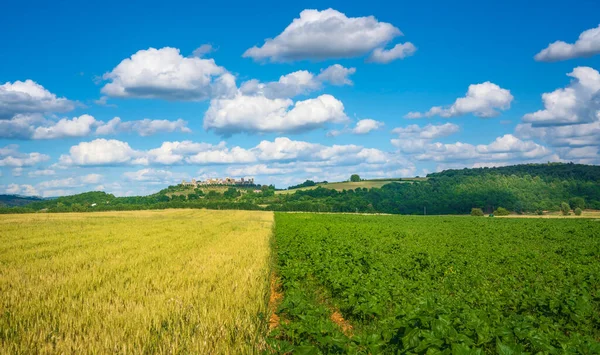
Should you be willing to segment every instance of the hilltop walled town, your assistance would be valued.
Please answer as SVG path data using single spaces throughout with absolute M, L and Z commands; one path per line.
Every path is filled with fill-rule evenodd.
M 192 179 L 191 182 L 186 181 L 182 181 L 181 185 L 186 186 L 193 186 L 195 187 L 211 185 L 217 185 L 240 186 L 255 186 L 254 178 L 242 178 L 238 179 L 228 177 L 224 178 L 210 178 L 203 181 L 197 181 L 196 179 Z

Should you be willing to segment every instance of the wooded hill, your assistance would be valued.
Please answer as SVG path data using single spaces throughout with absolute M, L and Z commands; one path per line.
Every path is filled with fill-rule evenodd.
M 428 175 L 428 179 L 420 179 L 407 183 L 393 181 L 379 188 L 359 188 L 339 191 L 327 188 L 327 184 L 306 190 L 300 189 L 288 194 L 275 194 L 274 186 L 262 186 L 260 191 L 240 191 L 233 186 L 222 192 L 216 191 L 204 192 L 198 189 L 193 193 L 179 194 L 175 192 L 184 187 L 172 186 L 150 196 L 118 197 L 101 192 L 92 192 L 50 200 L 36 201 L 18 209 L 2 208 L 1 213 L 43 211 L 51 212 L 180 208 L 239 209 L 288 211 L 329 212 L 355 212 L 409 214 L 466 214 L 473 208 L 480 208 L 488 214 L 500 206 L 516 213 L 541 213 L 545 211 L 558 211 L 562 203 L 566 202 L 573 208 L 600 209 L 600 166 L 556 163 L 507 166 L 508 167 L 449 170 Z

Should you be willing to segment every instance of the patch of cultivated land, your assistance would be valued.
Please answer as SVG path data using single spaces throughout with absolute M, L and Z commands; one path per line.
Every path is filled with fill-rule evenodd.
M 282 300 L 277 310 L 278 326 L 270 332 L 270 346 L 280 352 L 325 353 L 402 353 L 437 354 L 600 353 L 600 223 L 593 219 L 542 219 L 486 218 L 442 216 L 428 217 L 277 213 L 275 239 L 278 262 L 276 271 L 281 280 Z
M 357 188 L 380 188 L 385 185 L 392 183 L 405 183 L 414 181 L 416 180 L 409 179 L 405 181 L 403 180 L 368 180 L 357 182 L 338 182 L 323 184 L 318 184 L 315 186 L 305 187 L 296 189 L 288 190 L 280 190 L 275 192 L 279 194 L 284 194 L 293 193 L 299 190 L 308 190 L 315 189 L 319 187 L 340 191 L 345 190 L 353 190 Z
M 220 353 L 227 354 L 259 352 L 263 349 L 269 287 L 269 243 L 274 214 L 265 212 L 184 210 L 164 211 L 7 215 L 0 215 L 0 354 L 31 353 Z

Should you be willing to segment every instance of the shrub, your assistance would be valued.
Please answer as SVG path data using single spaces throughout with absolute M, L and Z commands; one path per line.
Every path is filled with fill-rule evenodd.
M 505 216 L 510 215 L 510 211 L 502 207 L 498 207 L 494 212 L 494 215 L 499 216 Z
M 357 174 L 353 174 L 352 176 L 351 174 L 350 181 L 353 182 L 360 182 L 361 180 L 360 176 Z
M 477 208 L 472 208 L 471 212 L 471 216 L 484 216 L 484 214 L 482 210 L 483 209 Z
M 543 210 L 538 210 L 536 211 L 537 215 L 541 215 L 540 216 L 544 214 Z
M 574 210 L 575 215 L 580 216 L 582 213 L 582 209 L 578 207 Z
M 560 208 L 562 215 L 569 215 L 570 211 L 570 207 L 568 203 L 564 202 L 562 203 L 561 204 L 561 208 Z

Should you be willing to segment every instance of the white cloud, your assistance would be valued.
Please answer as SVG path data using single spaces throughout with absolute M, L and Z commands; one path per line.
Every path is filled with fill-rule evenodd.
M 290 173 L 294 169 L 286 168 L 282 168 L 270 167 L 265 164 L 256 164 L 254 165 L 249 165 L 241 167 L 231 167 L 227 168 L 227 173 L 232 176 L 238 176 L 249 177 L 265 175 L 278 175 Z
M 20 177 L 22 174 L 24 169 L 21 167 L 15 167 L 17 168 L 13 168 L 11 172 L 13 177 Z
M 515 133 L 518 137 L 525 139 L 535 139 L 556 147 L 556 151 L 560 159 L 587 164 L 599 164 L 600 160 L 594 154 L 600 146 L 600 73 L 594 69 L 587 67 L 577 67 L 568 75 L 574 78 L 568 86 L 542 95 L 545 109 L 523 116 L 522 123 L 516 126 Z
M 543 94 L 542 98 L 545 108 L 536 112 L 528 114 L 523 117 L 523 122 L 527 123 L 531 123 L 535 126 L 564 125 L 585 123 L 589 123 L 599 119 L 600 111 L 600 73 L 595 69 L 588 67 L 576 67 L 568 76 L 575 78 L 566 88 L 558 89 L 552 92 Z
M 518 124 L 515 129 L 515 134 L 521 138 L 530 139 L 539 139 L 553 146 L 560 147 L 568 146 L 571 147 L 576 147 L 592 145 L 600 145 L 600 119 L 594 122 L 585 124 L 564 125 L 560 126 L 534 126 L 530 123 Z
M 266 39 L 263 46 L 250 48 L 242 55 L 257 60 L 268 60 L 276 62 L 311 59 L 318 60 L 355 57 L 364 55 L 376 48 L 382 47 L 396 37 L 402 35 L 399 29 L 388 23 L 380 22 L 372 16 L 364 17 L 348 17 L 344 14 L 333 9 L 327 9 L 322 11 L 314 10 L 305 10 L 300 13 L 300 17 L 293 20 L 291 24 L 287 26 L 283 32 L 273 39 Z
M 51 158 L 47 155 L 36 152 L 30 153 L 22 153 L 18 151 L 18 145 L 8 145 L 0 148 L 0 167 L 11 167 L 15 168 L 32 166 L 46 161 Z
M 402 44 L 397 44 L 392 48 L 388 50 L 381 48 L 376 48 L 370 56 L 368 61 L 378 63 L 382 63 L 386 64 L 397 59 L 403 59 L 414 54 L 417 49 L 412 43 L 408 42 Z
M 460 130 L 459 126 L 451 123 L 444 124 L 438 125 L 429 124 L 423 127 L 421 127 L 415 124 L 404 127 L 396 128 L 391 132 L 398 135 L 398 139 L 392 139 L 391 143 L 398 148 L 401 152 L 408 153 L 415 153 L 425 151 L 427 146 L 435 139 L 445 137 L 456 133 Z
M 357 122 L 355 127 L 352 129 L 352 133 L 355 134 L 366 134 L 372 131 L 379 129 L 384 126 L 384 123 L 382 122 L 371 119 L 362 119 Z
M 423 127 L 421 127 L 415 124 L 404 127 L 399 127 L 392 130 L 392 133 L 398 134 L 400 138 L 421 139 L 435 139 L 448 136 L 458 132 L 460 129 L 458 125 L 450 123 L 444 123 L 446 124 L 437 125 L 429 124 Z
M 98 126 L 96 130 L 96 135 L 113 135 L 124 132 L 134 132 L 144 137 L 159 133 L 174 132 L 191 133 L 191 130 L 187 126 L 187 122 L 181 119 L 175 121 L 163 120 L 154 120 L 148 119 L 129 121 L 123 121 L 118 117 L 116 117 L 111 120 Z
M 329 84 L 339 86 L 347 85 L 351 85 L 354 83 L 348 77 L 356 72 L 356 68 L 346 68 L 339 64 L 334 64 L 323 70 L 322 69 L 320 73 L 317 77 L 318 81 L 331 83 Z
M 80 179 L 82 183 L 87 184 L 96 184 L 100 182 L 102 180 L 103 176 L 99 174 L 87 174 L 89 175 L 82 176 Z
M 600 24 L 598 27 L 587 30 L 581 33 L 578 39 L 573 45 L 562 41 L 557 41 L 551 44 L 540 52 L 534 56 L 535 60 L 548 62 L 565 60 L 580 57 L 590 57 L 594 55 L 600 54 Z
M 110 81 L 101 90 L 103 94 L 113 97 L 157 98 L 158 99 L 196 101 L 205 99 L 232 95 L 236 91 L 235 77 L 222 67 L 216 65 L 214 59 L 205 59 L 194 57 L 183 57 L 177 48 L 164 47 L 160 49 L 150 48 L 146 50 L 141 50 L 124 60 L 110 72 L 103 75 L 103 79 Z
M 26 115 L 17 114 L 11 120 L 0 120 L 0 139 L 29 139 L 34 135 L 35 126 L 46 121 L 40 114 Z
M 362 119 L 357 122 L 354 128 L 347 127 L 342 130 L 332 130 L 326 133 L 328 137 L 335 137 L 345 133 L 350 133 L 358 135 L 362 135 L 370 133 L 372 131 L 377 130 L 381 128 L 385 125 L 383 122 L 370 119 Z
M 79 117 L 74 117 L 71 119 L 64 118 L 50 126 L 42 127 L 38 127 L 33 131 L 32 139 L 53 139 L 71 137 L 81 137 L 89 135 L 92 131 L 94 126 L 98 123 L 95 118 L 89 115 L 83 115 Z
M 330 95 L 322 95 L 317 98 L 294 102 L 289 99 L 271 99 L 261 96 L 247 96 L 238 94 L 234 99 L 226 99 L 212 100 L 209 108 L 204 117 L 204 128 L 225 136 L 243 132 L 250 133 L 265 133 L 270 132 L 291 133 L 305 131 L 321 127 L 328 123 L 336 123 L 345 122 L 347 119 L 342 102 Z
M 449 107 L 445 108 L 439 106 L 433 107 L 425 113 L 413 112 L 408 113 L 405 118 L 417 118 L 439 116 L 448 118 L 470 114 L 484 118 L 494 117 L 499 114 L 498 110 L 505 110 L 509 109 L 513 98 L 509 90 L 504 89 L 495 84 L 488 81 L 480 84 L 473 84 L 469 86 L 468 91 L 465 97 L 459 98 Z
M 164 170 L 147 168 L 136 171 L 130 172 L 126 172 L 122 175 L 128 180 L 131 181 L 140 182 L 144 182 L 156 184 L 167 184 L 179 182 L 184 179 L 185 179 L 189 176 L 184 173 L 177 173 L 166 170 Z
M 263 96 L 269 99 L 284 98 L 290 98 L 322 89 L 324 83 L 328 83 L 335 85 L 352 85 L 352 81 L 348 77 L 356 72 L 356 68 L 346 68 L 338 64 L 335 64 L 321 71 L 319 75 L 315 75 L 305 70 L 297 71 L 280 77 L 278 81 L 263 83 L 255 79 L 250 80 L 243 83 L 240 88 L 240 92 L 244 95 L 254 95 Z
M 10 194 L 22 195 L 27 196 L 38 196 L 40 195 L 38 191 L 34 186 L 27 184 L 20 185 L 18 184 L 9 184 L 7 188 L 5 188 L 5 193 Z
M 0 86 L 0 119 L 9 119 L 18 114 L 46 113 L 55 112 L 65 112 L 74 109 L 74 103 L 66 98 L 60 98 L 32 80 L 16 81 L 12 83 L 8 82 Z
M 32 171 L 27 174 L 29 175 L 27 176 L 32 177 L 52 176 L 56 174 L 55 170 L 49 169 L 40 169 L 38 170 Z
M 464 164 L 469 162 L 480 163 L 483 161 L 490 161 L 499 162 L 511 161 L 516 162 L 537 160 L 549 156 L 553 153 L 547 148 L 531 141 L 523 141 L 512 135 L 508 134 L 498 138 L 488 145 L 474 145 L 466 143 L 458 142 L 450 144 L 436 143 L 425 144 L 419 152 L 414 156 L 418 160 L 422 160 L 440 162 L 446 162 L 459 161 Z
M 200 58 L 214 51 L 215 50 L 211 44 L 204 44 L 202 45 L 193 51 L 192 56 Z
M 141 158 L 142 153 L 134 150 L 130 147 L 128 143 L 116 140 L 97 139 L 90 142 L 82 142 L 77 145 L 71 147 L 68 155 L 61 155 L 59 159 L 59 164 L 63 166 L 71 166 L 75 165 L 82 166 L 117 165 L 127 163 L 135 163 L 137 158 Z

